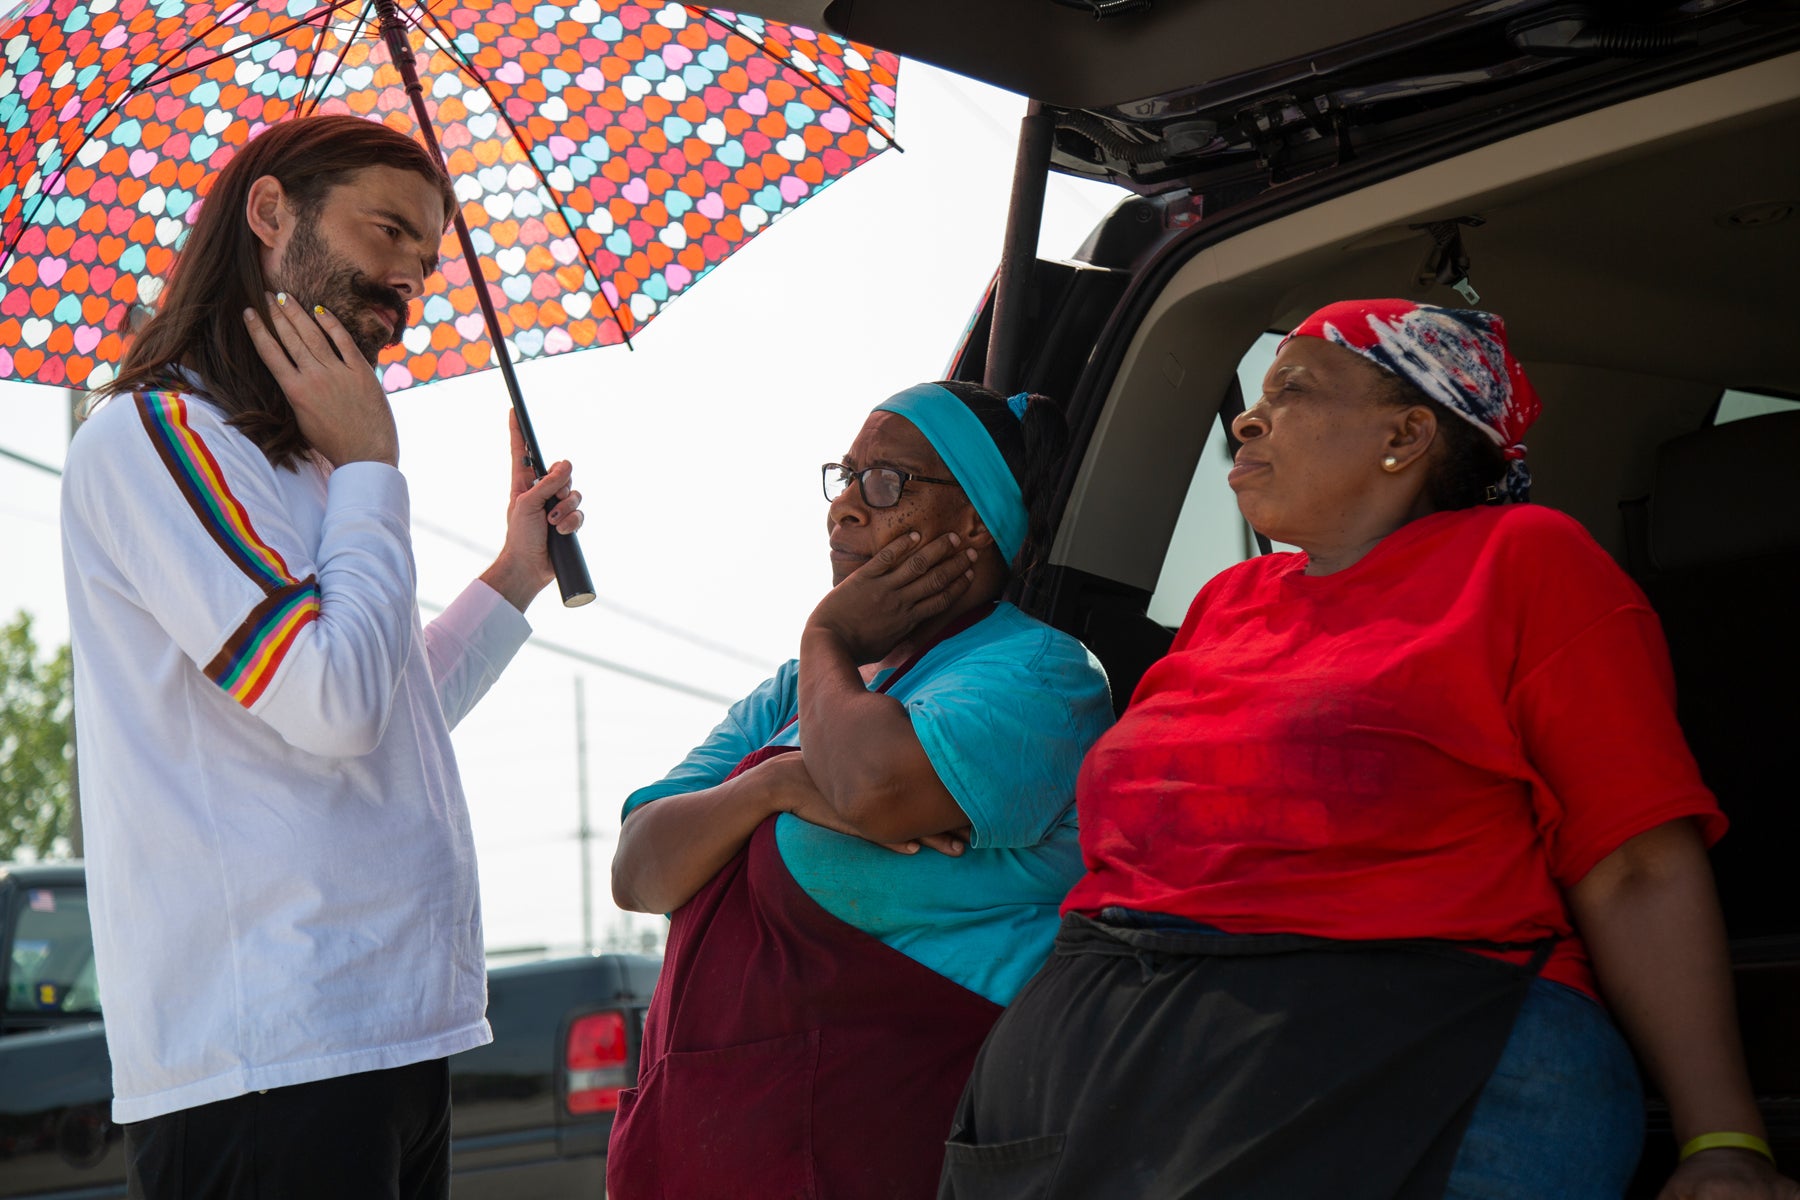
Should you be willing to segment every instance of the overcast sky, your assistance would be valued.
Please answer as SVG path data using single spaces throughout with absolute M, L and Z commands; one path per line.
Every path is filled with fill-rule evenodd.
M 719 696 L 740 697 L 794 652 L 803 620 L 830 581 L 817 465 L 841 455 L 872 405 L 909 384 L 939 377 L 998 262 L 1023 99 L 910 61 L 900 71 L 897 151 L 881 155 L 774 225 L 662 314 L 635 343 L 525 363 L 518 369 L 546 456 L 572 459 L 589 521 L 581 538 L 600 602 L 563 611 L 552 585 L 528 612 L 536 633 L 490 696 L 454 734 L 480 856 L 489 947 L 577 947 L 583 937 L 576 680 L 582 680 L 596 941 L 617 945 L 661 936 L 662 918 L 626 918 L 613 909 L 606 877 L 624 795 L 661 775 L 717 723 L 724 704 L 648 683 L 578 658 L 600 659 Z M 445 605 L 489 560 L 500 539 L 506 477 L 505 392 L 492 370 L 396 395 L 423 604 Z M 49 640 L 66 639 L 54 477 L 0 458 L 0 618 L 27 609 Z M 0 447 L 60 466 L 67 438 L 66 392 L 0 383 Z M 1067 258 L 1122 192 L 1053 176 L 1039 253 Z

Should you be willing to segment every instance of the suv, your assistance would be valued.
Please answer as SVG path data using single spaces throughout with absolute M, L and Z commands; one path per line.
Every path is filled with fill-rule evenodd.
M 1035 97 L 1022 137 L 1014 209 L 1000 277 L 952 367 L 954 375 L 1066 399 L 1077 441 L 1051 566 L 1025 604 L 1085 641 L 1106 664 L 1121 705 L 1210 574 L 1268 548 L 1241 520 L 1224 479 L 1232 449 L 1227 425 L 1256 387 L 1278 332 L 1333 299 L 1384 295 L 1499 312 L 1546 408 L 1529 437 L 1535 500 L 1576 516 L 1652 597 L 1670 640 L 1687 738 L 1734 827 L 1714 853 L 1751 1072 L 1778 1158 L 1800 1163 L 1800 909 L 1787 886 L 1800 814 L 1785 743 L 1800 729 L 1800 637 L 1793 611 L 1800 575 L 1800 6 L 1788 0 L 1555 4 L 1532 0 L 1259 3 L 1255 0 L 925 0 L 758 0 L 763 16 L 814 24 Z M 1032 260 L 1045 169 L 1116 182 L 1132 191 L 1067 263 Z M 1633 1196 L 1653 1196 L 1675 1160 L 1664 1109 L 1651 1098 L 1651 1134 Z

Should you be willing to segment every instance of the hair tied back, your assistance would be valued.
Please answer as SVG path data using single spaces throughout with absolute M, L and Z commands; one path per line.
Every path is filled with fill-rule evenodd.
M 1015 417 L 1022 421 L 1031 399 L 1031 394 L 1027 392 L 1020 392 L 1009 397 L 1006 402 L 1009 409 Z

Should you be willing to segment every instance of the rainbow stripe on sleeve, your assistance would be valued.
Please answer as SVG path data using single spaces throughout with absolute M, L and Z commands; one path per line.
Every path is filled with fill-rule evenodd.
M 216 458 L 190 423 L 188 400 L 179 392 L 155 391 L 138 393 L 135 398 L 143 426 L 182 495 L 214 543 L 266 594 L 206 667 L 204 673 L 244 707 L 251 707 L 268 687 L 301 629 L 319 617 L 320 594 L 315 575 L 295 580 L 283 556 L 258 535 L 244 506 L 235 497 Z
M 272 680 L 301 629 L 319 616 L 320 599 L 315 577 L 311 576 L 269 596 L 242 623 L 205 669 L 205 673 L 231 697 L 247 708 L 252 707 Z
M 296 581 L 282 556 L 259 537 L 242 505 L 230 491 L 221 468 L 204 441 L 190 425 L 187 398 L 176 392 L 143 392 L 136 397 L 145 428 L 189 504 L 213 538 L 233 561 L 266 591 L 287 587 Z

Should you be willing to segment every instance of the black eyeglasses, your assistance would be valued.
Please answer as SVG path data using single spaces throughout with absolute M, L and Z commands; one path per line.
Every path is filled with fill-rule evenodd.
M 826 463 L 821 467 L 823 491 L 827 501 L 834 501 L 846 491 L 853 479 L 857 483 L 864 503 L 872 509 L 889 508 L 898 503 L 907 482 L 917 482 L 961 486 L 956 480 L 927 477 L 888 467 L 870 467 L 858 471 L 839 463 Z

